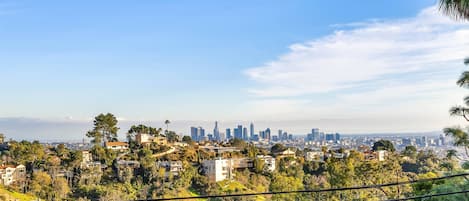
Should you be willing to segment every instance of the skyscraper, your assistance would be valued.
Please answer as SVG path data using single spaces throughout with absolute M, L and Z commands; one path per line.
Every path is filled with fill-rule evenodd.
M 312 131 L 312 134 L 311 132 L 312 139 L 310 140 L 315 141 L 319 141 L 320 139 L 320 135 L 319 128 L 313 128 Z
M 221 140 L 219 131 L 218 127 L 218 123 L 219 122 L 215 121 L 215 126 L 213 130 L 213 137 L 214 137 L 216 141 L 220 141 Z
M 198 138 L 197 136 L 198 141 L 202 141 L 205 140 L 205 129 L 201 127 L 199 127 L 198 130 Z
M 196 127 L 191 127 L 191 137 L 193 141 L 198 141 L 198 128 Z
M 250 128 L 250 133 L 249 138 L 252 138 L 254 135 L 254 125 L 251 121 Z
M 278 131 L 278 140 L 281 141 L 283 140 L 282 136 L 283 132 L 280 128 Z
M 248 140 L 248 130 L 245 126 L 243 129 L 243 140 Z
M 267 128 L 265 132 L 265 139 L 269 141 L 270 141 L 271 137 L 271 132 L 270 128 Z
M 326 134 L 325 136 L 325 140 L 328 141 L 334 141 L 334 134 Z
M 336 133 L 335 136 L 335 141 L 338 143 L 340 141 L 341 137 L 339 133 Z
M 228 127 L 226 130 L 226 137 L 228 140 L 232 138 L 231 131 L 230 127 L 229 129 Z
M 238 125 L 237 128 L 234 129 L 234 138 L 243 139 L 243 127 L 242 125 Z

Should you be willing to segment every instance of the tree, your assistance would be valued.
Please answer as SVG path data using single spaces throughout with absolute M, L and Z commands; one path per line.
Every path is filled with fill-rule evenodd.
M 176 142 L 178 141 L 179 137 L 174 131 L 169 131 L 166 133 L 166 137 L 169 143 L 170 141 L 171 143 Z
M 256 159 L 255 158 L 253 162 L 254 172 L 256 172 L 258 174 L 263 173 L 265 168 L 265 161 L 263 159 L 257 158 Z
M 279 143 L 275 144 L 275 145 L 271 147 L 271 151 L 272 153 L 276 153 L 286 150 L 286 147 L 282 144 Z
M 44 199 L 49 200 L 50 200 L 52 191 L 51 188 L 52 180 L 50 175 L 45 172 L 41 171 L 38 171 L 33 174 L 32 180 L 29 186 L 31 192 L 32 192 L 37 196 Z
M 193 142 L 191 137 L 189 136 L 183 136 L 182 141 L 189 144 L 193 144 L 191 143 Z
M 62 177 L 56 177 L 52 183 L 52 188 L 54 196 L 56 200 L 61 200 L 67 197 L 67 194 L 71 192 L 68 184 L 66 179 Z
M 170 131 L 169 130 L 169 124 L 172 123 L 168 120 L 164 120 L 166 121 L 164 122 L 166 126 L 166 132 Z
M 417 156 L 417 148 L 415 146 L 409 145 L 410 146 L 406 146 L 404 150 L 402 151 L 402 155 L 407 156 L 413 159 Z
M 395 150 L 394 146 L 391 141 L 387 140 L 380 140 L 376 142 L 375 142 L 372 148 L 373 151 L 384 150 L 392 152 L 396 151 Z
M 464 131 L 460 128 L 456 127 L 457 128 L 446 128 L 445 127 L 444 132 L 446 136 L 451 136 L 454 140 L 453 144 L 456 146 L 460 146 L 464 148 L 467 156 L 468 155 L 469 156 L 468 150 L 469 146 L 469 138 L 468 133 Z
M 457 155 L 457 151 L 452 149 L 451 150 L 447 150 L 446 158 L 449 160 L 453 160 L 453 157 L 454 159 Z
M 302 182 L 302 178 L 295 177 L 291 176 L 287 176 L 283 174 L 275 173 L 273 176 L 272 181 L 270 185 L 270 190 L 273 191 L 291 191 L 302 190 L 304 187 Z M 272 200 L 277 201 L 291 201 L 298 200 L 301 198 L 301 194 L 289 195 L 291 194 L 279 194 L 272 196 Z
M 100 114 L 94 118 L 94 128 L 87 133 L 86 136 L 94 139 L 91 141 L 96 144 L 99 144 L 104 141 L 104 142 L 111 141 L 117 141 L 117 133 L 119 129 L 117 126 L 118 121 L 114 115 L 110 113 L 106 113 L 108 114 Z
M 449 16 L 457 20 L 469 20 L 469 0 L 440 0 L 439 10 L 440 9 L 444 13 Z

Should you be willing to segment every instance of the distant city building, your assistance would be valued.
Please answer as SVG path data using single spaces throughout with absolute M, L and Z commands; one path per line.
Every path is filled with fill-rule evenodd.
M 326 138 L 325 136 L 326 139 L 324 140 L 329 141 L 334 141 L 335 139 L 335 138 L 334 134 L 326 134 Z
M 198 135 L 199 133 L 198 137 L 198 141 L 202 141 L 206 140 L 205 135 L 205 129 L 201 127 L 199 127 L 198 130 Z
M 248 137 L 252 138 L 253 137 L 255 133 L 254 132 L 254 125 L 251 121 L 250 128 L 250 136 Z
M 278 140 L 281 140 L 279 141 L 283 140 L 283 135 L 282 137 L 283 133 L 283 132 L 280 128 L 278 131 Z
M 439 138 L 441 142 L 442 147 L 443 146 L 446 145 L 446 140 L 444 135 L 440 135 L 440 138 Z
M 226 130 L 226 137 L 228 140 L 232 138 L 231 131 L 230 127 L 229 129 L 228 127 Z
M 311 137 L 310 141 L 319 141 L 320 139 L 320 135 L 319 128 L 313 128 L 312 130 Z
M 197 127 L 191 127 L 191 137 L 193 141 L 198 141 L 198 135 L 199 137 L 198 131 L 199 131 Z
M 237 128 L 234 129 L 234 138 L 241 139 L 243 139 L 243 127 L 242 125 L 238 125 Z
M 213 130 L 213 134 L 214 140 L 219 141 L 221 141 L 220 132 L 219 133 L 218 123 L 219 122 L 215 121 L 215 126 Z
M 340 141 L 341 137 L 339 133 L 336 133 L 335 136 L 335 141 L 338 142 Z
M 271 132 L 270 128 L 268 128 L 265 130 L 265 134 L 264 139 L 269 140 L 271 139 Z
M 245 126 L 243 129 L 243 140 L 248 140 L 249 139 L 248 134 L 248 130 Z

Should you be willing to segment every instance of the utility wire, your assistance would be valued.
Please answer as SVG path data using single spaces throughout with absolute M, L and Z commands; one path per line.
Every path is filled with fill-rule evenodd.
M 463 190 L 465 191 L 450 192 L 434 194 L 431 194 L 419 196 L 404 198 L 388 200 L 386 201 L 401 201 L 412 200 L 426 198 L 437 197 L 451 195 L 467 193 L 469 193 L 469 190 Z
M 338 191 L 357 190 L 364 189 L 377 188 L 393 186 L 399 185 L 410 184 L 420 182 L 425 182 L 441 180 L 452 178 L 465 176 L 469 176 L 469 173 L 464 173 L 458 174 L 434 178 L 423 179 L 408 181 L 390 183 L 373 185 L 362 186 L 348 187 L 337 188 L 321 189 L 302 190 L 294 191 L 286 191 L 268 192 L 250 193 L 236 194 L 214 195 L 206 195 L 187 197 L 162 198 L 152 199 L 147 199 L 146 201 L 163 201 L 176 200 L 199 199 L 217 198 L 234 197 L 242 197 L 247 196 L 266 195 L 286 194 L 301 193 L 314 193 L 329 192 Z M 146 200 L 136 200 L 139 201 L 144 201 Z

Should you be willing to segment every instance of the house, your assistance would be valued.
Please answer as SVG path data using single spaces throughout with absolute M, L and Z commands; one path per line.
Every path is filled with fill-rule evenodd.
M 153 136 L 152 136 L 149 134 L 139 134 L 141 133 L 137 134 L 135 137 L 135 141 L 139 144 L 142 144 L 151 143 Z
M 26 175 L 26 169 L 24 165 L 16 165 L 18 166 L 12 165 L 4 165 L 0 166 L 0 174 L 1 178 L 0 183 L 6 186 L 13 184 L 15 182 L 17 182 L 25 179 Z
M 157 135 L 159 136 L 153 136 L 149 134 L 144 134 L 145 133 L 141 134 L 137 134 L 135 137 L 136 142 L 141 145 L 145 145 L 153 143 L 155 143 L 159 145 L 166 145 L 168 144 L 167 139 L 165 136 Z
M 125 151 L 129 149 L 129 147 L 128 143 L 122 142 L 106 142 L 105 145 L 106 148 L 109 149 L 117 151 Z
M 310 151 L 305 153 L 305 160 L 307 161 L 324 162 L 324 152 L 320 151 Z
M 167 145 L 168 143 L 167 138 L 164 136 L 157 136 L 153 138 L 153 143 L 155 143 L 159 145 Z
M 385 161 L 387 156 L 388 156 L 388 152 L 385 150 L 378 150 L 380 151 L 376 151 L 375 153 L 378 160 L 379 161 Z
M 137 161 L 133 161 L 119 160 L 114 164 L 117 171 L 117 176 L 120 181 L 127 181 L 134 177 L 138 168 L 140 167 L 140 163 Z
M 157 161 L 156 163 L 157 167 L 161 168 L 165 168 L 166 172 L 165 173 L 165 177 L 169 177 L 170 175 L 174 176 L 178 176 L 180 172 L 184 170 L 182 161 Z
M 174 142 L 173 145 L 179 147 L 185 147 L 189 146 L 189 144 L 184 142 Z
M 276 161 L 274 157 L 266 155 L 267 156 L 263 155 L 259 155 L 257 156 L 256 157 L 256 158 L 264 160 L 265 167 L 264 167 L 267 171 L 271 172 L 275 171 L 276 167 Z
M 251 168 L 253 164 L 252 165 L 252 160 L 251 160 L 247 158 L 241 158 L 223 159 L 219 158 L 214 160 L 209 160 L 203 161 L 202 165 L 203 167 L 204 173 L 207 177 L 210 182 L 217 182 L 222 181 L 228 179 L 232 179 L 234 175 L 233 171 L 236 169 L 240 169 Z
M 365 160 L 372 160 L 385 161 L 388 154 L 386 150 L 381 150 L 377 151 L 370 151 L 364 152 Z
M 274 154 L 278 157 L 295 157 L 296 154 L 295 151 L 294 151 L 289 148 L 286 149 L 286 150 L 279 152 L 278 152 Z
M 82 163 L 88 163 L 92 161 L 92 154 L 87 150 L 83 150 L 82 152 L 81 150 L 82 156 Z

